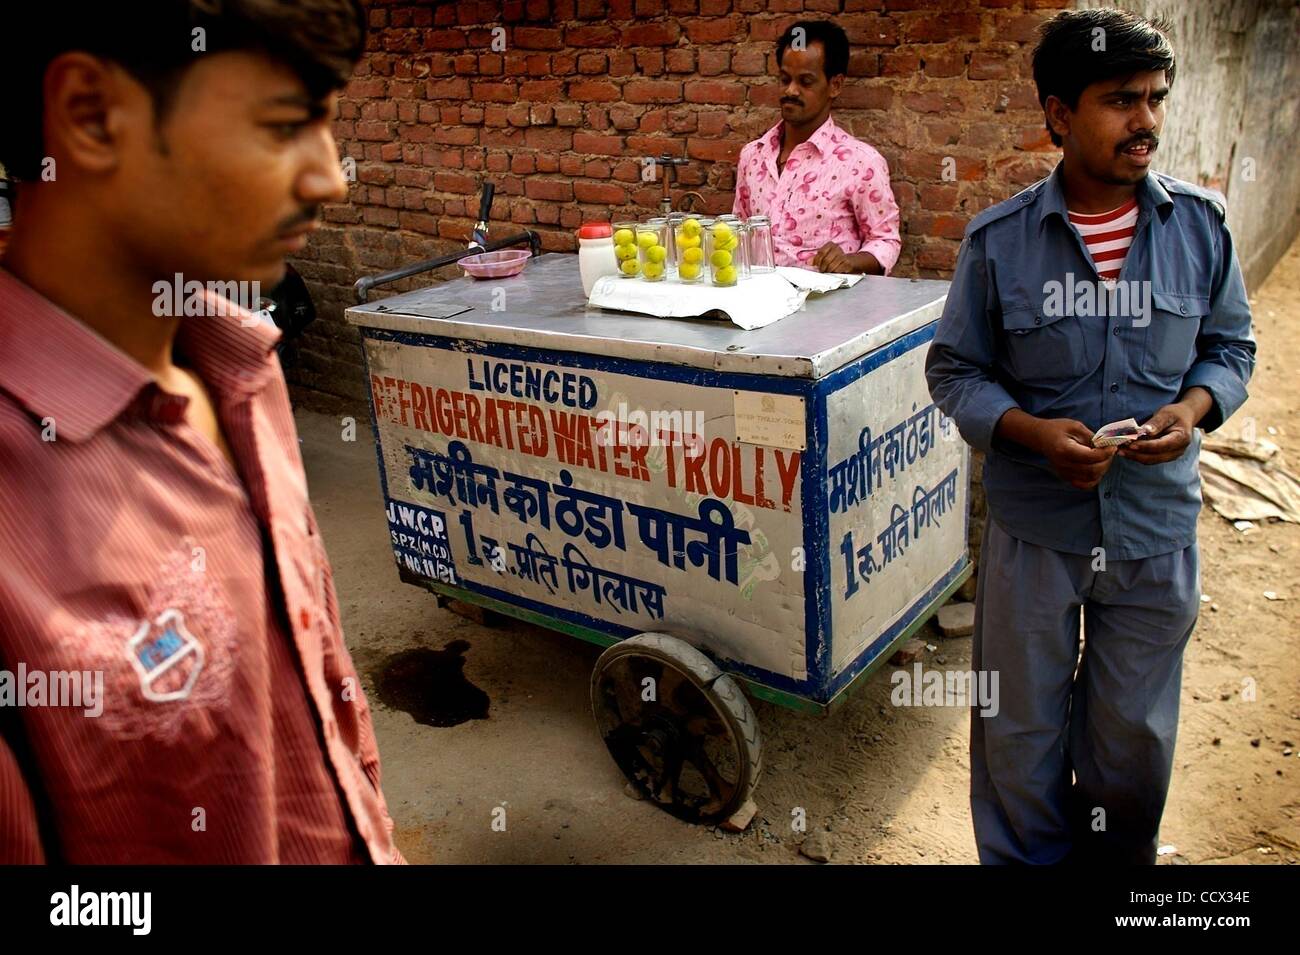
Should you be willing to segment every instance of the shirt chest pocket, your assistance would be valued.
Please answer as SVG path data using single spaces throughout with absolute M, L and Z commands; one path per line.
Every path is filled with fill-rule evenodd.
M 1104 333 L 1104 319 L 1091 319 L 1068 314 L 1050 314 L 1042 308 L 1025 305 L 1007 305 L 1003 311 L 1002 321 L 1006 365 L 1013 376 L 1022 383 L 1040 383 L 1076 380 L 1092 372 L 1099 365 L 1101 343 L 1095 329 L 1088 327 L 1087 322 L 1100 322 Z
M 1144 370 L 1163 377 L 1184 376 L 1196 358 L 1196 343 L 1204 317 L 1209 314 L 1209 301 L 1207 296 L 1153 291 L 1143 361 Z

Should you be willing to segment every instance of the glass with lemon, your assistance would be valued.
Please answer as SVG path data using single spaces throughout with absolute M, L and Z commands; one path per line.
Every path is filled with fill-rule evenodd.
M 741 234 L 741 224 L 732 217 L 720 217 L 703 229 L 704 240 L 704 259 L 709 264 L 712 283 L 716 286 L 727 287 L 735 285 L 740 277 L 745 259 L 745 250 Z
M 678 279 L 684 283 L 691 284 L 700 280 L 705 274 L 704 227 L 701 218 L 694 216 L 686 216 L 677 224 L 674 237 L 676 251 Z
M 634 278 L 641 274 L 637 238 L 638 223 L 634 221 L 620 221 L 612 223 L 615 254 L 619 267 L 620 278 Z
M 668 270 L 667 232 L 668 228 L 667 219 L 662 216 L 649 219 L 637 226 L 636 243 L 639 255 L 641 278 L 646 281 L 661 281 L 666 278 Z

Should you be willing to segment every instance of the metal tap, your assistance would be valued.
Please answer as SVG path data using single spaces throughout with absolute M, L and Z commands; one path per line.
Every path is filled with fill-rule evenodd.
M 676 167 L 686 165 L 689 160 L 664 153 L 652 161 L 663 169 L 662 179 L 663 191 L 661 201 L 661 213 L 666 216 L 674 211 L 671 193 L 671 187 Z M 681 202 L 677 211 L 690 212 L 697 208 L 702 209 L 705 203 L 702 194 L 696 191 L 687 191 L 682 194 Z

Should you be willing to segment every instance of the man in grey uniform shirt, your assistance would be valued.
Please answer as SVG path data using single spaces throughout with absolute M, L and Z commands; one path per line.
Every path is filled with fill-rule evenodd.
M 979 571 L 973 668 L 999 672 L 1001 696 L 995 717 L 971 713 L 971 806 L 980 861 L 1046 863 L 1065 861 L 1155 862 L 1158 829 L 1170 780 L 1177 724 L 1182 654 L 1198 613 L 1200 586 L 1195 524 L 1200 506 L 1197 429 L 1215 430 L 1243 403 L 1256 352 L 1245 291 L 1219 194 L 1148 170 L 1158 145 L 1176 60 L 1162 25 L 1116 9 L 1062 12 L 1044 25 L 1034 57 L 1034 75 L 1049 130 L 1064 157 L 1051 175 L 970 222 L 926 369 L 932 396 L 972 446 L 984 452 L 989 511 Z M 1093 447 L 1096 428 L 1133 417 L 1142 435 L 1121 447 Z M 1086 641 L 1080 664 L 1080 607 Z

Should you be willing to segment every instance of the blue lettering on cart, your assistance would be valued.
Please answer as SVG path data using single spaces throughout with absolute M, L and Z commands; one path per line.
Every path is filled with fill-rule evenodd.
M 458 582 L 449 541 L 445 516 L 439 511 L 389 498 L 386 503 L 391 545 L 397 562 L 408 570 L 427 578 L 450 584 Z
M 498 514 L 497 479 L 511 482 L 500 498 L 521 523 L 530 524 L 534 518 L 548 530 L 553 522 L 570 537 L 583 537 L 598 550 L 613 545 L 620 550 L 627 550 L 623 515 L 625 510 L 636 519 L 641 544 L 654 553 L 661 564 L 687 571 L 688 564 L 704 568 L 711 578 L 738 584 L 738 546 L 752 544 L 749 531 L 735 526 L 734 516 L 725 502 L 706 496 L 697 504 L 697 517 L 638 504 L 573 486 L 572 472 L 561 468 L 559 483 L 548 483 L 473 463 L 472 452 L 461 442 L 452 441 L 446 454 L 410 445 L 404 446 L 412 461 L 409 471 L 412 489 L 445 497 L 452 506 L 465 505 L 476 509 L 485 503 Z
M 598 398 L 597 386 L 591 377 L 571 372 L 562 372 L 521 363 L 483 359 L 478 361 L 480 376 L 476 374 L 476 359 L 466 358 L 468 390 L 489 392 L 529 400 L 589 410 L 595 406 Z
M 860 431 L 857 450 L 831 466 L 828 472 L 830 513 L 845 512 L 863 502 L 884 483 L 883 471 L 888 471 L 890 478 L 926 456 L 937 440 L 934 430 L 937 415 L 939 429 L 946 437 L 953 422 L 932 403 L 919 411 L 912 405 L 913 414 L 874 438 L 870 426 L 864 426 Z
M 846 583 L 843 599 L 848 600 L 860 589 L 862 583 L 870 583 L 871 576 L 904 554 L 910 542 L 918 541 L 924 530 L 930 526 L 941 527 L 940 519 L 950 507 L 956 509 L 958 470 L 953 469 L 931 489 L 916 484 L 913 492 L 911 510 L 911 527 L 909 532 L 908 509 L 899 504 L 893 504 L 888 517 L 889 522 L 873 541 L 868 540 L 863 546 L 855 548 L 851 529 L 845 533 L 840 548 L 845 563 Z M 875 545 L 880 545 L 879 560 L 875 551 Z

